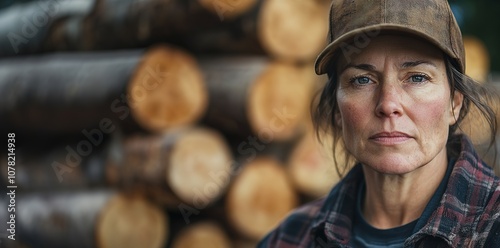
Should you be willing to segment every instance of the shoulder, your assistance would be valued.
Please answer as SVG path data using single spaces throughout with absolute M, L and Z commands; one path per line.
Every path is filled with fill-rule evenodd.
M 279 226 L 265 237 L 259 244 L 258 247 L 280 247 L 284 246 L 289 247 L 303 247 L 311 241 L 311 233 L 313 226 L 315 220 L 319 217 L 321 209 L 325 202 L 324 198 L 309 203 L 295 210 L 285 218 Z
M 495 240 L 496 247 L 500 247 L 500 179 L 495 180 L 495 189 L 492 194 L 486 206 L 484 214 L 488 219 L 491 224 L 491 228 L 488 235 L 489 239 Z
M 500 179 L 495 178 L 492 191 L 484 208 L 483 214 L 481 215 L 481 219 L 478 224 L 478 227 L 483 230 L 478 234 L 487 239 L 485 242 L 485 247 L 500 247 Z

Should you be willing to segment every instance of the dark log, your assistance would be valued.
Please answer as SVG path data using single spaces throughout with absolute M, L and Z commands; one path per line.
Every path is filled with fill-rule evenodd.
M 251 0 L 239 1 L 238 3 L 219 0 L 146 0 L 142 1 L 134 0 L 119 1 L 113 0 L 98 0 L 91 13 L 84 18 L 75 17 L 62 20 L 54 24 L 48 39 L 45 45 L 45 49 L 50 51 L 63 49 L 90 50 L 113 49 L 146 46 L 159 41 L 167 41 L 175 43 L 182 43 L 192 34 L 196 34 L 205 30 L 225 29 L 228 23 L 223 21 L 237 17 L 253 8 L 258 0 Z
M 109 182 L 114 185 L 119 185 L 125 188 L 141 188 L 156 200 L 168 207 L 176 207 L 183 202 L 202 210 L 218 199 L 226 190 L 232 175 L 232 157 L 224 139 L 216 131 L 199 127 L 174 130 L 164 135 L 150 136 L 135 136 L 126 140 L 120 154 L 115 155 L 108 169 L 107 173 Z
M 127 195 L 110 191 L 101 190 L 92 192 L 85 191 L 42 194 L 16 195 L 15 202 L 15 213 L 8 213 L 7 207 L 0 209 L 0 218 L 3 224 L 10 220 L 10 214 L 15 214 L 16 238 L 33 247 L 98 247 L 102 248 L 107 247 L 111 248 L 118 247 L 163 247 L 168 237 L 168 220 L 162 211 L 139 195 Z M 1 205 L 8 206 L 11 198 L 3 198 Z
M 297 61 L 312 61 L 325 45 L 328 21 L 328 1 L 241 0 L 237 1 L 217 0 L 149 0 L 141 1 L 135 0 L 119 1 L 118 5 L 115 0 L 100 0 L 87 18 L 69 18 L 55 24 L 44 49 L 51 50 L 69 49 L 86 50 L 115 49 L 150 45 L 160 41 L 177 44 L 197 53 L 247 53 L 262 54 L 264 47 L 268 54 L 281 59 Z
M 253 134 L 255 139 L 259 139 L 265 142 L 288 140 L 300 134 L 305 125 L 308 114 L 314 84 L 317 79 L 310 65 L 299 65 L 253 57 L 221 57 L 200 59 L 200 64 L 207 84 L 210 97 L 209 106 L 203 121 L 211 126 L 216 127 L 231 135 L 246 138 Z
M 97 128 L 99 132 L 107 134 L 114 131 L 118 125 L 133 130 L 139 129 L 160 132 L 172 127 L 192 123 L 202 115 L 206 104 L 206 93 L 204 83 L 196 63 L 189 55 L 174 48 L 158 46 L 145 52 L 141 50 L 80 54 L 60 54 L 4 60 L 0 62 L 0 91 L 6 95 L 0 98 L 0 130 L 10 132 L 52 135 L 64 135 L 70 133 L 90 132 L 89 128 Z
M 15 153 L 16 157 L 15 165 L 11 166 L 15 171 L 15 183 L 19 188 L 19 192 L 48 191 L 67 189 L 86 189 L 98 187 L 102 187 L 106 185 L 106 173 L 105 169 L 113 146 L 113 142 L 103 139 L 96 146 L 91 148 L 91 150 L 85 150 L 91 146 L 82 145 L 84 141 L 74 141 L 53 147 L 33 146 L 16 147 Z M 0 181 L 3 181 L 5 185 L 8 185 L 8 161 L 6 156 L 0 156 Z
M 0 10 L 0 56 L 11 56 L 15 55 L 40 52 L 45 41 L 49 35 L 49 28 L 57 21 L 63 19 L 69 16 L 84 16 L 89 14 L 96 0 L 78 0 L 74 1 L 58 0 L 47 0 L 45 1 L 38 1 L 21 4 L 16 4 L 4 9 Z

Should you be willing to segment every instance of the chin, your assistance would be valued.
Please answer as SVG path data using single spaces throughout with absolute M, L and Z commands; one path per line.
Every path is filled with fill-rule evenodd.
M 387 158 L 383 159 L 380 159 L 376 161 L 372 161 L 360 162 L 367 167 L 373 170 L 383 174 L 398 175 L 402 175 L 413 171 L 419 168 L 416 162 L 411 163 L 405 159 L 397 158 Z

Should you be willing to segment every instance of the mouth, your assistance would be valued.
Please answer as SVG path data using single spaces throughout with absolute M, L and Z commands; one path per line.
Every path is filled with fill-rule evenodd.
M 408 134 L 400 132 L 382 132 L 376 134 L 369 137 L 369 140 L 371 140 L 377 143 L 385 145 L 393 145 L 403 143 L 410 140 L 414 138 Z

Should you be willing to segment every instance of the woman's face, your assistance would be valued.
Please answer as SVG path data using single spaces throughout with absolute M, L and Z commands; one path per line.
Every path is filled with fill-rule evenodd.
M 430 163 L 446 163 L 446 146 L 449 126 L 455 123 L 461 107 L 463 96 L 458 92 L 450 99 L 450 88 L 447 78 L 445 65 L 442 52 L 428 43 L 410 37 L 385 35 L 374 38 L 359 54 L 354 54 L 348 59 L 340 58 L 337 70 L 339 76 L 337 98 L 340 113 L 336 115 L 336 125 L 341 126 L 346 148 L 359 162 L 381 173 L 394 174 L 405 174 Z

